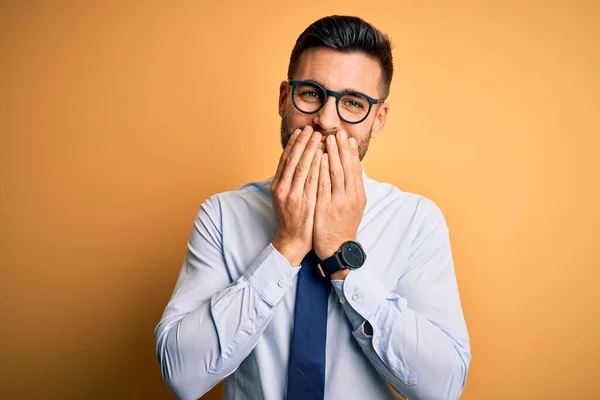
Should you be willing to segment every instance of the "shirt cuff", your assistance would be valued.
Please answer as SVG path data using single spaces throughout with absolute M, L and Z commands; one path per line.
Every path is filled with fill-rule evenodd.
M 244 276 L 249 285 L 270 305 L 273 306 L 279 302 L 293 282 L 301 267 L 293 268 L 285 257 L 274 248 L 272 244 L 269 244 L 258 257 L 246 272 Z
M 339 297 L 343 308 L 351 324 L 355 330 L 362 328 L 366 320 L 371 320 L 380 307 L 386 300 L 387 290 L 383 285 L 372 273 L 368 268 L 360 268 L 362 269 L 351 270 L 344 280 L 332 280 L 332 285 Z

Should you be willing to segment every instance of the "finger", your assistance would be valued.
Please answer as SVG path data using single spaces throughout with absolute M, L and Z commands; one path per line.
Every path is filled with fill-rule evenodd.
M 306 126 L 302 131 L 296 140 L 288 156 L 284 161 L 284 166 L 279 183 L 280 186 L 286 187 L 290 187 L 298 163 L 304 151 L 313 131 L 312 126 Z
M 351 165 L 350 174 L 352 178 L 351 181 L 354 182 L 354 190 L 364 190 L 363 177 L 363 170 L 362 165 L 360 161 L 360 157 L 358 148 L 358 144 L 355 138 L 349 138 L 349 149 L 351 161 Z
M 290 189 L 290 193 L 295 193 L 299 195 L 303 193 L 307 177 L 309 173 L 314 156 L 319 146 L 321 139 L 321 133 L 314 131 L 304 150 L 298 163 L 295 168 L 295 172 L 293 178 Z
M 331 193 L 333 197 L 339 194 L 343 194 L 345 190 L 344 175 L 343 169 L 341 163 L 336 137 L 332 135 L 327 138 L 327 149 L 329 164 L 329 171 L 331 182 Z
M 313 200 L 313 204 L 316 199 L 317 193 L 319 186 L 319 181 L 321 161 L 323 155 L 323 151 L 319 148 L 317 148 L 312 161 L 309 173 L 306 179 L 304 190 L 307 198 Z
M 354 161 L 352 157 L 350 145 L 350 139 L 349 141 L 346 131 L 340 130 L 336 136 L 343 173 L 344 177 L 345 191 L 352 194 L 355 190 L 356 184 L 355 170 L 355 166 Z
M 271 184 L 276 186 L 280 179 L 285 166 L 285 161 L 289 155 L 290 152 L 299 135 L 302 130 L 299 128 L 294 131 L 290 137 L 286 146 L 280 157 L 276 173 Z
M 331 185 L 329 167 L 329 157 L 328 153 L 324 153 L 321 158 L 320 168 L 318 182 L 317 203 L 326 203 L 331 201 Z

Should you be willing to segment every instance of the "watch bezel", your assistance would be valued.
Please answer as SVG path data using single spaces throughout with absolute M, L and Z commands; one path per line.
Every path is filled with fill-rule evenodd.
M 363 266 L 366 260 L 366 254 L 359 242 L 353 241 L 344 242 L 339 250 L 340 261 L 341 261 L 343 266 L 348 269 L 357 269 Z M 358 249 L 361 259 L 355 263 L 356 257 L 350 256 L 355 254 L 351 250 L 355 248 Z

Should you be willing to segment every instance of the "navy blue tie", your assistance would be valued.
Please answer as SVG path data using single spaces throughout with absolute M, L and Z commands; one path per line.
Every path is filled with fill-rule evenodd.
M 327 305 L 331 282 L 321 277 L 317 270 L 318 257 L 312 250 L 304 259 L 298 277 L 293 329 L 290 352 L 290 358 L 288 374 L 288 381 L 287 400 L 323 400 L 325 388 L 325 374 L 327 322 Z

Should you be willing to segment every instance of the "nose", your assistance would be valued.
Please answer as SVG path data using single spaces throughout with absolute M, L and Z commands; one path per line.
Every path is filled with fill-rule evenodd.
M 313 119 L 313 126 L 317 126 L 321 127 L 322 131 L 326 132 L 331 131 L 335 131 L 340 128 L 341 121 L 338 115 L 336 107 L 336 98 L 332 96 L 329 96 L 326 102 L 323 106 L 318 112 L 314 114 Z

